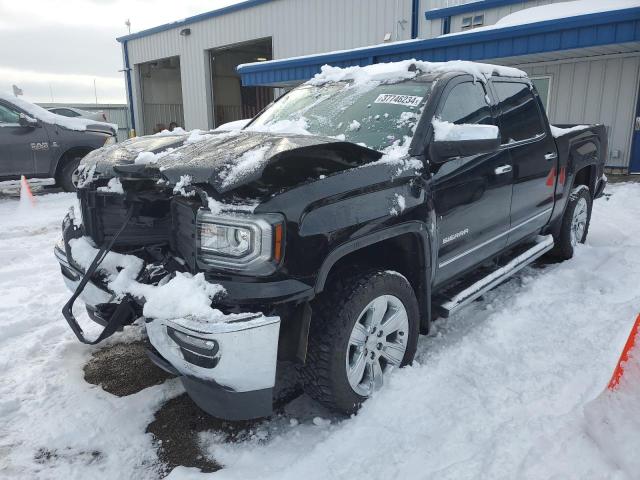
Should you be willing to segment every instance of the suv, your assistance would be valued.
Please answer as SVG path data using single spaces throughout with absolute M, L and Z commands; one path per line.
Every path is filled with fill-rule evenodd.
M 20 179 L 21 174 L 28 178 L 54 178 L 57 185 L 67 191 L 74 191 L 77 180 L 77 167 L 83 157 L 90 151 L 116 142 L 116 132 L 117 126 L 91 120 L 64 117 L 48 111 L 38 106 L 17 98 L 0 94 L 0 181 Z
M 566 260 L 587 236 L 593 199 L 601 195 L 607 181 L 602 172 L 608 142 L 602 125 L 550 127 L 538 94 L 523 72 L 510 68 L 464 62 L 438 64 L 410 61 L 359 68 L 330 68 L 277 100 L 241 131 L 209 133 L 180 147 L 150 154 L 145 162 L 114 156 L 109 148 L 94 152 L 84 161 L 85 184 L 79 189 L 82 223 L 72 213 L 63 221 L 63 237 L 55 250 L 65 281 L 74 293 L 62 312 L 80 341 L 94 344 L 141 317 L 150 341 L 148 354 L 161 368 L 180 376 L 190 397 L 209 414 L 228 419 L 243 419 L 270 415 L 276 379 L 299 381 L 307 393 L 330 409 L 351 414 L 383 383 L 386 371 L 412 363 L 420 334 L 426 334 L 435 316 L 449 316 L 548 251 Z M 78 297 L 82 297 L 92 318 L 106 327 L 96 340 L 87 340 L 71 309 Z M 298 364 L 295 379 L 287 362 Z

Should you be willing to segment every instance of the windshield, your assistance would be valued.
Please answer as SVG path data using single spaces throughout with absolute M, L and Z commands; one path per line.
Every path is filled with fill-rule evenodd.
M 403 145 L 410 141 L 421 112 L 431 90 L 431 83 L 413 80 L 387 84 L 372 83 L 360 84 L 352 82 L 340 82 L 328 83 L 318 86 L 306 84 L 293 90 L 279 100 L 255 119 L 248 129 L 283 133 L 301 133 L 327 136 L 364 145 L 370 148 L 381 151 L 394 144 Z

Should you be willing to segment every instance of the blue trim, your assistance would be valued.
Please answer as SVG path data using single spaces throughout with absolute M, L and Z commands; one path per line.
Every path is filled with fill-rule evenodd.
M 148 36 L 160 32 L 188 25 L 205 20 L 253 7 L 273 1 L 274 0 L 244 0 L 246 1 L 207 12 L 186 18 L 182 20 L 162 25 L 131 34 L 116 38 L 117 42 L 123 42 Z
M 573 49 L 640 41 L 640 7 L 624 9 L 545 21 L 496 29 L 472 31 L 464 34 L 379 45 L 353 50 L 323 54 L 291 59 L 276 60 L 237 67 L 244 86 L 290 84 L 307 80 L 320 71 L 321 66 L 325 64 L 342 67 L 394 61 L 413 58 L 430 61 L 444 61 L 462 59 L 476 61 L 559 51 Z
M 131 125 L 131 129 L 136 130 L 133 97 L 132 93 L 131 70 L 129 61 L 128 48 L 127 41 L 123 41 L 124 58 L 124 62 L 126 81 L 127 85 L 128 99 L 130 114 Z
M 450 7 L 446 7 L 430 10 L 425 12 L 425 19 L 430 20 L 471 12 L 476 12 L 492 8 L 496 8 L 517 3 L 525 3 L 525 0 L 477 0 L 470 3 Z
M 419 34 L 419 20 L 420 0 L 412 0 L 412 6 L 411 29 L 411 39 L 417 38 Z

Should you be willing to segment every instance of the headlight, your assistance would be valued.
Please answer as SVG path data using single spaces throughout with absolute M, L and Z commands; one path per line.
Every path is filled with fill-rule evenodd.
M 273 272 L 283 256 L 283 238 L 284 218 L 278 214 L 273 214 L 237 216 L 218 216 L 204 210 L 200 210 L 197 217 L 198 239 L 198 261 L 201 266 L 218 268 L 224 270 L 238 272 L 246 272 L 257 275 L 267 275 Z
M 110 135 L 106 137 L 106 138 L 103 146 L 107 146 L 111 145 L 116 144 L 116 137 L 112 135 Z

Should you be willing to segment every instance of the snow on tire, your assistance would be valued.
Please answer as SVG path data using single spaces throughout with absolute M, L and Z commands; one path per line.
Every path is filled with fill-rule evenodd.
M 580 243 L 584 243 L 587 237 L 591 215 L 593 200 L 589 188 L 584 185 L 579 185 L 570 192 L 568 203 L 563 217 L 559 234 L 554 237 L 555 245 L 554 251 L 555 255 L 562 259 L 569 259 L 573 257 L 575 246 Z

